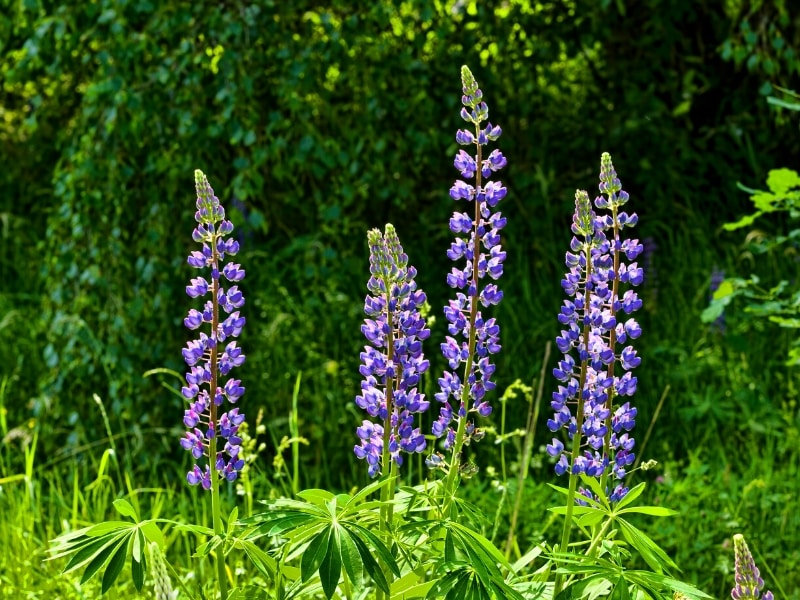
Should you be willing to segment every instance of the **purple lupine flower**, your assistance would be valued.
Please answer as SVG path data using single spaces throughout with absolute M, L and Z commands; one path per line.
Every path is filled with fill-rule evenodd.
M 743 535 L 734 534 L 735 570 L 735 585 L 731 592 L 732 600 L 773 600 L 774 596 L 771 591 L 761 592 L 765 585 Z
M 597 215 L 585 190 L 577 192 L 572 228 L 574 234 L 566 257 L 567 273 L 561 284 L 569 297 L 557 317 L 563 328 L 555 342 L 564 356 L 552 373 L 560 383 L 551 403 L 554 415 L 546 424 L 553 433 L 566 428 L 570 445 L 555 439 L 546 447 L 548 454 L 556 459 L 555 471 L 559 475 L 566 473 L 605 477 L 610 471 L 618 481 L 625 477 L 626 467 L 634 463 L 633 438 L 629 433 L 635 424 L 636 409 L 627 401 L 617 406 L 617 397 L 630 397 L 636 392 L 637 379 L 630 371 L 642 362 L 630 342 L 641 335 L 640 325 L 630 315 L 643 305 L 633 289 L 622 291 L 622 285 L 637 286 L 643 281 L 643 271 L 635 261 L 643 246 L 635 239 L 620 239 L 623 228 L 635 225 L 639 217 L 618 210 L 628 201 L 628 194 L 622 190 L 609 155 L 604 153 L 601 160 L 600 194 L 595 201 L 595 207 L 612 214 Z M 620 500 L 628 491 L 620 484 L 609 494 L 612 501 Z M 622 372 L 614 372 L 618 364 Z M 573 445 L 578 434 L 578 446 Z
M 210 281 L 201 276 L 192 279 L 186 289 L 188 295 L 193 298 L 210 295 L 202 310 L 190 309 L 183 323 L 191 330 L 196 330 L 208 323 L 208 333 L 201 332 L 196 340 L 189 341 L 182 353 L 190 370 L 186 375 L 186 384 L 180 392 L 191 403 L 184 415 L 184 423 L 188 429 L 180 443 L 198 461 L 187 475 L 187 481 L 192 485 L 199 484 L 208 491 L 212 486 L 211 462 L 221 478 L 233 481 L 245 463 L 240 456 L 241 439 L 237 432 L 245 418 L 236 407 L 225 412 L 223 406 L 226 401 L 234 405 L 246 390 L 238 379 L 225 379 L 232 368 L 243 364 L 245 357 L 235 341 L 224 343 L 230 338 L 238 337 L 246 321 L 237 309 L 244 305 L 244 298 L 236 285 L 224 288 L 224 281 L 240 282 L 246 274 L 239 264 L 225 261 L 227 255 L 233 256 L 238 252 L 239 244 L 235 239 L 225 239 L 233 230 L 233 225 L 225 217 L 225 212 L 203 173 L 196 169 L 195 176 L 197 196 L 195 218 L 198 224 L 193 233 L 193 239 L 202 245 L 202 251 L 194 251 L 189 255 L 188 264 L 194 268 L 210 270 Z M 220 308 L 227 316 L 220 315 Z
M 439 380 L 440 391 L 434 396 L 442 404 L 439 417 L 433 424 L 432 431 L 437 438 L 445 437 L 444 447 L 450 449 L 457 438 L 452 423 L 466 418 L 470 411 L 485 417 L 493 410 L 484 395 L 496 387 L 491 378 L 495 368 L 489 357 L 500 351 L 499 326 L 494 318 L 486 318 L 478 307 L 479 303 L 486 307 L 500 303 L 504 293 L 493 283 L 480 284 L 487 275 L 493 281 L 501 278 L 506 254 L 501 248 L 499 231 L 507 224 L 501 213 L 492 211 L 508 191 L 499 181 L 485 181 L 506 165 L 506 158 L 496 149 L 483 158 L 483 147 L 500 137 L 502 129 L 488 122 L 488 107 L 482 98 L 483 94 L 469 69 L 465 65 L 461 71 L 463 91 L 461 117 L 474 127 L 474 131 L 457 130 L 456 141 L 461 146 L 474 146 L 475 156 L 461 149 L 454 159 L 454 166 L 466 181 L 456 180 L 450 191 L 451 198 L 458 202 L 463 200 L 469 203 L 468 212 L 455 212 L 450 221 L 450 230 L 457 235 L 446 255 L 453 261 L 465 261 L 463 267 L 453 267 L 446 282 L 458 292 L 444 309 L 449 335 L 440 347 L 450 369 Z M 473 437 L 481 433 L 470 423 L 465 429 L 466 434 Z M 442 460 L 428 461 L 431 467 L 442 466 Z M 459 377 L 463 364 L 466 381 Z
M 364 378 L 361 384 L 361 394 L 355 398 L 356 404 L 379 422 L 364 421 L 356 431 L 361 443 L 353 448 L 356 456 L 367 461 L 369 476 L 375 476 L 389 467 L 384 461 L 392 460 L 399 466 L 403 464 L 402 452 L 422 452 L 426 446 L 425 438 L 414 424 L 414 415 L 428 410 L 429 403 L 417 389 L 421 375 L 430 367 L 422 352 L 422 343 L 431 333 L 419 311 L 426 300 L 424 292 L 418 289 L 415 282 L 416 269 L 408 264 L 408 259 L 391 224 L 387 224 L 383 236 L 377 228 L 367 233 L 370 250 L 370 277 L 367 286 L 371 294 L 365 298 L 365 312 L 367 316 L 361 329 L 369 343 L 361 354 L 360 372 Z

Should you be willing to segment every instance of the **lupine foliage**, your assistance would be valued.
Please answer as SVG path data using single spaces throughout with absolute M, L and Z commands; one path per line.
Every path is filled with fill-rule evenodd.
M 645 2 L 374 3 L 356 14 L 353 3 L 333 0 L 219 8 L 172 4 L 5 2 L 0 13 L 1 141 L 2 293 L 0 412 L 3 470 L 2 512 L 21 517 L 4 524 L 6 577 L 19 583 L 42 572 L 32 540 L 53 537 L 64 520 L 99 521 L 124 484 L 107 480 L 113 454 L 86 450 L 107 433 L 91 393 L 107 398 L 117 454 L 129 471 L 168 485 L 177 479 L 174 436 L 163 434 L 183 402 L 140 374 L 158 364 L 182 369 L 174 349 L 186 340 L 173 314 L 181 298 L 191 216 L 174 208 L 191 168 L 203 163 L 224 183 L 240 232 L 260 266 L 250 286 L 248 334 L 260 339 L 242 369 L 255 374 L 244 402 L 269 402 L 277 415 L 267 423 L 278 447 L 298 370 L 303 374 L 293 426 L 315 443 L 301 453 L 303 483 L 349 486 L 360 465 L 353 465 L 350 430 L 360 415 L 340 409 L 358 388 L 358 307 L 352 302 L 354 282 L 363 280 L 363 231 L 387 219 L 397 223 L 423 274 L 443 271 L 441 220 L 449 210 L 437 200 L 448 167 L 428 158 L 448 151 L 440 126 L 457 107 L 457 99 L 442 91 L 462 60 L 474 65 L 504 114 L 504 149 L 516 167 L 503 177 L 510 190 L 505 245 L 512 253 L 498 317 L 504 324 L 503 352 L 497 356 L 500 389 L 516 374 L 528 380 L 538 372 L 536 361 L 518 361 L 534 342 L 550 338 L 559 301 L 557 257 L 567 242 L 568 193 L 590 176 L 597 148 L 611 148 L 634 196 L 643 199 L 641 237 L 657 244 L 642 288 L 645 367 L 639 370 L 637 455 L 659 391 L 672 386 L 647 449 L 667 458 L 657 495 L 693 515 L 657 534 L 693 580 L 718 583 L 725 541 L 738 520 L 758 524 L 759 547 L 772 565 L 792 577 L 800 556 L 770 532 L 793 530 L 796 471 L 796 385 L 783 367 L 789 336 L 729 311 L 725 338 L 709 336 L 693 317 L 706 302 L 708 271 L 715 263 L 730 273 L 758 272 L 763 281 L 793 281 L 796 264 L 781 251 L 756 259 L 731 236 L 712 236 L 720 222 L 741 216 L 745 202 L 733 183 L 759 187 L 770 167 L 798 154 L 794 127 L 780 128 L 759 96 L 798 72 L 796 15 L 786 3 Z M 491 504 L 497 499 L 478 483 L 464 492 Z M 85 494 L 106 503 L 86 505 L 76 483 L 96 482 Z M 12 481 L 30 470 L 29 498 Z M 435 306 L 445 303 L 445 293 L 429 288 Z M 524 522 L 525 535 L 537 537 L 539 525 Z M 491 463 L 494 447 L 487 443 L 480 456 Z M 198 508 L 180 499 L 180 510 L 188 515 Z M 545 462 L 536 472 L 545 478 L 553 467 Z M 650 368 L 652 356 L 671 368 Z M 48 586 L 64 581 L 44 574 Z

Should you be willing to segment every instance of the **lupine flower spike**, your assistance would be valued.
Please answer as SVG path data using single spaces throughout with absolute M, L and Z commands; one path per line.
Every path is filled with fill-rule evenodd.
M 244 304 L 244 297 L 236 284 L 244 278 L 245 272 L 238 263 L 225 262 L 227 256 L 235 256 L 240 244 L 229 236 L 233 230 L 233 224 L 225 218 L 225 212 L 204 174 L 198 169 L 195 173 L 197 197 L 195 218 L 198 224 L 192 233 L 193 240 L 201 245 L 201 250 L 191 252 L 187 262 L 190 266 L 210 274 L 210 281 L 201 276 L 192 279 L 185 292 L 192 298 L 209 296 L 201 310 L 191 309 L 183 322 L 190 330 L 207 329 L 183 349 L 183 356 L 189 368 L 181 394 L 191 403 L 184 416 L 184 423 L 188 429 L 181 441 L 181 446 L 191 453 L 196 463 L 186 477 L 191 486 L 199 484 L 209 491 L 217 477 L 234 480 L 245 463 L 240 456 L 241 439 L 236 433 L 246 417 L 236 407 L 225 410 L 225 404 L 235 404 L 245 392 L 240 380 L 229 376 L 232 369 L 243 364 L 245 357 L 234 338 L 239 336 L 246 321 L 238 311 Z M 225 288 L 223 278 L 234 285 Z M 210 464 L 214 465 L 216 476 L 212 476 Z
M 732 600 L 773 600 L 774 596 L 771 591 L 761 592 L 765 584 L 755 563 L 744 537 L 740 534 L 734 534 L 735 568 L 735 585 L 731 592 Z
M 417 389 L 421 374 L 429 368 L 429 362 L 423 358 L 422 343 L 431 333 L 419 311 L 426 300 L 424 292 L 418 289 L 415 282 L 416 270 L 408 261 L 392 224 L 387 224 L 383 236 L 377 228 L 368 232 L 371 277 L 366 285 L 370 293 L 365 300 L 366 319 L 361 329 L 369 343 L 361 354 L 360 372 L 364 378 L 361 385 L 361 394 L 355 398 L 356 404 L 378 423 L 366 419 L 356 431 L 361 443 L 353 448 L 356 456 L 367 461 L 369 475 L 374 477 L 384 470 L 388 472 L 390 460 L 399 466 L 404 462 L 401 452 L 411 453 L 424 451 L 426 444 L 425 437 L 414 424 L 414 415 L 426 411 L 430 404 Z
M 476 81 L 468 68 L 463 66 L 461 72 L 463 90 L 461 116 L 471 127 L 457 131 L 456 140 L 459 145 L 473 148 L 475 155 L 462 149 L 455 157 L 454 165 L 463 179 L 456 181 L 450 190 L 451 199 L 468 204 L 466 212 L 455 212 L 450 220 L 450 230 L 457 235 L 446 255 L 461 264 L 447 276 L 448 285 L 458 291 L 444 310 L 449 334 L 440 348 L 450 367 L 439 380 L 440 392 L 434 396 L 442 404 L 439 417 L 433 424 L 432 431 L 437 438 L 444 437 L 444 447 L 453 451 L 457 462 L 462 445 L 481 438 L 481 432 L 467 419 L 469 412 L 487 417 L 493 409 L 484 395 L 496 387 L 491 378 L 496 368 L 490 357 L 500 351 L 499 326 L 494 318 L 485 318 L 477 304 L 485 308 L 499 303 L 504 295 L 494 282 L 485 283 L 486 278 L 495 281 L 502 276 L 506 255 L 500 244 L 500 232 L 507 221 L 495 208 L 508 192 L 500 181 L 487 181 L 508 162 L 497 148 L 484 157 L 484 147 L 500 137 L 502 129 L 488 122 L 488 108 Z M 443 457 L 435 453 L 427 460 L 429 467 L 445 467 Z
M 642 251 L 642 245 L 635 239 L 622 239 L 622 229 L 636 225 L 637 216 L 619 210 L 628 200 L 628 194 L 622 189 L 609 155 L 604 153 L 601 160 L 600 193 L 594 203 L 596 209 L 611 212 L 600 216 L 595 212 L 586 191 L 577 191 L 572 230 L 574 236 L 566 256 L 567 273 L 561 284 L 567 296 L 558 318 L 563 328 L 555 342 L 564 356 L 552 373 L 560 383 L 551 403 L 555 415 L 547 423 L 553 433 L 566 428 L 570 448 L 556 437 L 547 447 L 548 453 L 557 459 L 555 469 L 557 474 L 586 475 L 597 477 L 605 484 L 610 472 L 618 482 L 624 478 L 627 466 L 634 462 L 634 438 L 629 434 L 635 423 L 636 409 L 628 402 L 614 402 L 619 397 L 631 397 L 636 390 L 637 380 L 630 371 L 641 363 L 635 349 L 625 343 L 641 336 L 640 325 L 629 315 L 643 306 L 633 288 L 643 281 L 643 271 L 634 260 Z M 612 501 L 619 501 L 629 491 L 620 482 L 609 495 Z M 581 490 L 582 494 L 591 497 L 589 492 Z

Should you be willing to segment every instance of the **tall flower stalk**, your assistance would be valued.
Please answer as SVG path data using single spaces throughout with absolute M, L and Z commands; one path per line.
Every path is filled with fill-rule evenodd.
M 634 462 L 634 439 L 629 433 L 635 425 L 636 409 L 627 401 L 621 404 L 616 399 L 633 396 L 638 380 L 630 371 L 641 363 L 633 346 L 623 344 L 641 336 L 641 329 L 636 320 L 627 316 L 641 308 L 642 302 L 632 288 L 643 281 L 643 271 L 634 260 L 642 251 L 642 245 L 635 239 L 622 239 L 622 229 L 636 225 L 638 216 L 619 210 L 630 199 L 618 179 L 609 154 L 604 152 L 601 159 L 600 193 L 593 205 L 605 214 L 597 215 L 586 191 L 577 191 L 572 227 L 573 237 L 566 256 L 567 274 L 561 283 L 568 297 L 558 317 L 564 328 L 555 341 L 563 357 L 553 372 L 559 384 L 551 403 L 555 415 L 547 423 L 552 432 L 567 429 L 568 447 L 556 437 L 547 447 L 548 453 L 557 459 L 555 469 L 557 474 L 569 473 L 567 509 L 560 550 L 565 552 L 569 546 L 573 505 L 584 502 L 576 494 L 591 498 L 591 492 L 577 487 L 581 474 L 597 478 L 612 502 L 622 499 L 629 490 L 618 482 L 611 491 L 609 479 L 619 482 L 626 476 L 626 467 Z
M 439 380 L 440 392 L 434 396 L 442 405 L 439 416 L 431 429 L 436 438 L 444 437 L 444 447 L 452 453 L 449 463 L 439 454 L 432 455 L 427 462 L 430 467 L 441 468 L 447 471 L 444 487 L 443 513 L 447 513 L 462 473 L 469 474 L 472 467 L 462 463 L 463 446 L 481 438 L 482 433 L 468 417 L 472 412 L 486 418 L 493 409 L 484 396 L 496 386 L 491 377 L 496 369 L 490 358 L 500 350 L 499 327 L 494 318 L 485 318 L 479 307 L 479 303 L 485 308 L 499 303 L 504 293 L 493 283 L 481 283 L 487 277 L 496 281 L 502 274 L 506 253 L 501 249 L 499 232 L 506 225 L 506 218 L 494 210 L 508 191 L 499 181 L 487 181 L 507 163 L 506 159 L 497 148 L 484 157 L 484 146 L 498 139 L 502 132 L 501 128 L 488 122 L 488 109 L 477 83 L 468 67 L 462 66 L 461 74 L 463 92 L 461 116 L 471 127 L 456 131 L 456 141 L 460 145 L 474 148 L 475 155 L 460 149 L 453 163 L 462 176 L 449 190 L 454 201 L 468 203 L 468 212 L 455 212 L 450 220 L 450 229 L 457 237 L 446 254 L 452 261 L 463 262 L 463 267 L 453 267 L 447 278 L 448 285 L 459 291 L 444 310 L 449 334 L 441 348 L 450 368 Z
M 377 228 L 368 232 L 371 276 L 367 284 L 370 295 L 366 296 L 364 309 L 367 316 L 361 329 L 368 342 L 360 356 L 361 360 L 360 372 L 363 377 L 360 394 L 355 399 L 356 404 L 377 422 L 365 419 L 357 431 L 359 443 L 354 449 L 356 456 L 367 461 L 369 475 L 373 477 L 381 473 L 394 474 L 403 463 L 403 453 L 423 452 L 427 442 L 419 427 L 414 427 L 414 415 L 425 412 L 430 404 L 417 388 L 421 376 L 430 366 L 424 355 L 421 342 L 431 335 L 419 310 L 426 301 L 425 293 L 417 288 L 415 281 L 416 269 L 408 264 L 408 258 L 401 245 L 393 225 L 387 224 L 383 235 Z
M 735 568 L 735 585 L 731 592 L 732 600 L 773 600 L 774 596 L 771 591 L 761 592 L 765 585 L 743 535 L 735 533 L 734 538 Z
M 244 297 L 236 284 L 246 275 L 239 264 L 224 261 L 238 252 L 239 242 L 228 237 L 233 231 L 233 224 L 225 218 L 225 212 L 204 174 L 196 169 L 195 180 L 197 197 L 195 219 L 198 223 L 192 234 L 193 240 L 201 245 L 201 250 L 192 251 L 188 258 L 189 265 L 210 275 L 210 282 L 203 275 L 192 279 L 185 292 L 192 298 L 208 297 L 201 310 L 191 309 L 183 323 L 191 330 L 207 329 L 200 332 L 198 338 L 187 343 L 182 355 L 189 368 L 182 394 L 191 404 L 184 414 L 184 423 L 188 429 L 181 441 L 181 446 L 192 454 L 195 463 L 187 475 L 189 485 L 198 485 L 211 492 L 211 501 L 213 528 L 216 535 L 222 536 L 224 532 L 221 514 L 219 488 L 221 480 L 234 481 L 245 463 L 240 454 L 241 439 L 237 431 L 246 418 L 237 407 L 227 408 L 226 404 L 235 404 L 246 391 L 239 380 L 229 376 L 231 370 L 244 362 L 245 357 L 234 338 L 239 337 L 245 322 L 238 309 L 244 305 Z M 221 598 L 227 598 L 227 579 L 222 548 L 218 548 L 216 557 L 218 581 Z M 226 288 L 223 280 L 235 284 Z
M 392 503 L 395 487 L 393 480 L 403 462 L 403 453 L 420 453 L 426 449 L 426 439 L 414 422 L 414 415 L 427 411 L 429 403 L 417 388 L 421 376 L 430 366 L 424 357 L 422 342 L 431 334 L 420 311 L 426 300 L 424 292 L 415 283 L 416 269 L 408 264 L 408 258 L 401 245 L 394 226 L 388 223 L 383 234 L 377 228 L 368 232 L 371 276 L 367 284 L 370 295 L 366 296 L 364 309 L 367 317 L 361 329 L 368 342 L 360 356 L 361 360 L 360 372 L 363 377 L 360 394 L 355 399 L 356 404 L 377 422 L 365 419 L 356 431 L 360 443 L 353 448 L 357 457 L 367 462 L 369 476 L 387 474 L 391 480 L 381 488 L 381 507 L 380 530 L 386 534 L 393 516 Z M 383 592 L 379 589 L 376 596 L 383 599 Z

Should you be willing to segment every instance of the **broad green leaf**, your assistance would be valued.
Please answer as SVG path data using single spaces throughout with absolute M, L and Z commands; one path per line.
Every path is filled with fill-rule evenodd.
M 641 555 L 654 572 L 661 573 L 665 567 L 679 571 L 677 566 L 658 545 L 642 532 L 627 521 L 619 517 L 617 520 L 625 538 Z
M 379 588 L 388 594 L 390 589 L 389 584 L 381 568 L 373 556 L 370 550 L 362 539 L 356 535 L 353 535 L 352 539 L 357 548 L 366 572 Z M 399 568 L 397 574 L 399 577 Z
M 577 524 L 582 527 L 591 527 L 599 523 L 604 519 L 606 515 L 602 512 L 598 510 L 594 510 L 583 515 L 577 518 L 576 521 Z
M 145 521 L 139 524 L 139 528 L 144 534 L 148 541 L 156 543 L 159 547 L 163 548 L 165 544 L 164 536 L 157 524 L 152 521 Z M 213 530 L 208 529 L 210 533 L 206 535 L 213 535 Z
M 759 191 L 751 196 L 751 201 L 758 212 L 769 213 L 775 211 L 778 207 L 781 199 L 780 196 L 775 194 L 764 191 Z
M 640 507 L 633 507 L 618 511 L 618 514 L 635 513 L 645 514 L 651 516 L 664 517 L 673 516 L 679 514 L 679 512 L 665 507 L 647 506 L 642 506 Z
M 125 534 L 118 534 L 114 535 L 110 534 L 89 544 L 82 546 L 70 560 L 64 569 L 64 574 L 81 567 L 86 563 L 94 560 L 97 556 L 102 554 L 107 557 L 110 552 L 109 547 L 114 545 Z
M 445 561 L 452 562 L 456 561 L 457 559 L 453 537 L 454 537 L 452 531 L 448 529 L 445 537 L 444 558 Z
M 214 530 L 207 527 L 197 525 L 189 524 L 180 524 L 175 527 L 176 530 L 183 531 L 189 531 L 201 535 L 207 536 L 211 536 L 215 535 Z M 148 530 L 145 530 L 146 536 L 147 534 L 149 541 L 158 541 L 150 537 Z
M 90 537 L 101 537 L 115 531 L 128 530 L 137 526 L 131 522 L 121 521 L 107 521 L 105 522 L 99 523 L 88 528 L 84 534 Z
M 259 572 L 270 580 L 274 580 L 277 570 L 277 565 L 274 559 L 252 542 L 247 540 L 242 540 L 238 542 L 250 560 Z
M 645 483 L 643 482 L 637 485 L 628 492 L 618 503 L 615 508 L 615 512 L 619 512 L 625 507 L 633 503 L 643 492 L 645 488 Z
M 117 499 L 112 503 L 115 508 L 121 515 L 130 517 L 137 522 L 140 520 L 135 510 L 131 504 L 127 501 L 123 499 Z
M 374 551 L 379 555 L 379 559 L 387 566 L 391 569 L 395 576 L 400 577 L 400 572 L 399 567 L 390 552 L 379 538 L 369 530 L 362 526 L 355 523 L 346 523 L 347 528 L 358 532 L 361 536 L 353 536 L 365 538 L 370 544 Z
M 340 529 L 340 543 L 342 563 L 346 574 L 354 586 L 360 587 L 363 579 L 363 563 L 353 538 L 353 534 L 344 527 Z
M 593 512 L 596 512 L 600 509 L 593 507 L 576 505 L 572 507 L 572 511 L 573 517 Z M 566 515 L 567 511 L 567 506 L 559 506 L 557 507 L 552 507 L 548 508 L 548 511 L 560 515 Z
M 80 581 L 82 586 L 87 581 L 101 568 L 107 563 L 118 548 L 127 542 L 127 535 L 121 535 L 114 538 L 98 552 L 94 556 L 85 569 Z
M 379 490 L 386 485 L 391 483 L 393 485 L 397 477 L 383 477 L 367 485 L 354 495 L 345 505 L 345 509 L 351 508 L 360 502 L 369 495 Z
M 610 596 L 609 595 L 609 600 L 630 600 L 630 595 L 628 587 L 628 584 L 623 575 L 620 575 L 614 586 L 613 590 Z
M 102 580 L 101 594 L 105 594 L 109 590 L 120 574 L 124 566 L 130 544 L 130 542 L 135 536 L 131 535 L 128 540 L 119 544 L 116 551 L 111 558 L 105 571 Z
M 136 562 L 140 562 L 142 558 L 142 551 L 145 544 L 144 536 L 141 531 L 137 528 L 136 533 L 132 537 L 132 559 Z
M 712 597 L 693 586 L 670 577 L 647 571 L 629 570 L 625 572 L 627 580 L 642 587 L 657 590 L 667 588 L 673 591 L 680 592 L 693 597 L 706 598 L 712 598 Z
M 138 562 L 133 556 L 131 562 L 131 574 L 135 588 L 139 592 L 141 592 L 143 586 L 145 575 L 147 568 L 146 552 L 143 552 Z M 141 535 L 140 531 L 139 535 Z
M 232 535 L 235 528 L 238 517 L 238 507 L 234 507 L 230 513 L 228 518 L 227 533 L 228 537 Z
M 494 564 L 498 564 L 510 571 L 512 567 L 503 554 L 498 550 L 496 546 L 483 536 L 476 532 L 459 523 L 451 523 L 452 527 L 461 532 L 463 536 L 471 538 L 474 541 L 492 558 Z
M 307 490 L 303 490 L 297 493 L 297 496 L 316 506 L 323 506 L 329 501 L 336 496 L 327 490 L 319 489 L 309 489 Z
M 319 574 L 322 586 L 326 596 L 330 600 L 337 588 L 341 573 L 341 550 L 339 540 L 339 527 L 332 527 L 326 552 L 319 568 Z
M 301 577 L 304 583 L 318 570 L 320 564 L 326 553 L 331 532 L 331 528 L 326 528 L 310 541 L 302 556 L 301 563 Z

